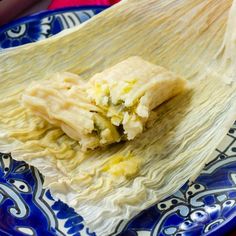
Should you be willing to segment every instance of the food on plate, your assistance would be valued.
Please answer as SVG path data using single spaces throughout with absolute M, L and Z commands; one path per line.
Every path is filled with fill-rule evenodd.
M 235 41 L 236 33 L 235 23 L 236 1 L 228 0 L 147 0 L 125 0 L 110 8 L 79 27 L 67 30 L 49 39 L 0 52 L 0 152 L 11 152 L 13 158 L 25 161 L 32 166 L 36 166 L 44 176 L 44 186 L 50 189 L 53 196 L 60 199 L 76 210 L 84 219 L 89 228 L 99 236 L 116 235 L 125 227 L 129 219 L 143 210 L 175 192 L 189 180 L 193 180 L 207 163 L 212 160 L 212 154 L 223 138 L 236 117 L 236 58 Z M 47 76 L 59 74 L 63 81 L 65 71 L 74 74 L 69 83 L 79 83 L 85 87 L 83 100 L 91 110 L 104 110 L 106 114 L 105 118 L 117 129 L 117 125 L 125 120 L 117 118 L 117 109 L 109 100 L 116 101 L 116 88 L 108 97 L 106 89 L 95 88 L 101 79 L 105 86 L 112 90 L 113 81 L 100 74 L 111 72 L 119 63 L 123 63 L 134 54 L 143 59 L 176 75 L 187 80 L 187 87 L 180 93 L 155 108 L 140 97 L 138 104 L 142 107 L 131 112 L 139 117 L 152 110 L 146 123 L 142 123 L 144 130 L 132 132 L 126 126 L 127 138 L 129 132 L 131 139 L 124 142 L 112 143 L 101 148 L 82 150 L 79 140 L 69 137 L 61 128 L 61 118 L 50 123 L 48 113 L 44 112 L 45 118 L 26 106 L 26 100 L 22 100 L 32 83 L 43 84 Z M 132 104 L 132 97 L 117 93 L 125 105 Z M 130 93 L 139 91 L 131 84 Z M 154 96 L 161 94 L 156 92 L 150 97 L 155 101 Z M 125 84 L 120 77 L 120 88 Z M 185 196 L 191 202 L 193 196 Z M 158 225 L 155 233 L 159 234 Z M 54 83 L 46 85 L 51 88 Z
M 28 108 L 35 114 L 45 119 L 50 123 L 59 127 L 72 139 L 78 140 L 83 150 L 91 149 L 125 140 L 132 140 L 139 134 L 143 132 L 146 123 L 152 110 L 166 101 L 184 90 L 186 81 L 163 68 L 150 63 L 139 57 L 131 57 L 104 71 L 95 75 L 87 82 L 83 81 L 80 77 L 75 74 L 69 73 L 58 73 L 46 80 L 34 82 L 27 87 L 22 97 L 23 105 Z

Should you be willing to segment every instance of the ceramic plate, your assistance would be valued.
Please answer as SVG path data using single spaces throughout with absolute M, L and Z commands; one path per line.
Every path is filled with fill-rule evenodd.
M 231 230 L 236 227 L 236 122 L 229 131 L 225 139 L 214 153 L 214 160 L 207 165 L 195 182 L 191 183 L 186 183 L 178 192 L 161 202 L 147 209 L 128 222 L 122 221 L 116 230 L 123 236 L 215 236 L 224 235 Z M 86 225 L 81 216 L 75 213 L 73 209 L 64 204 L 60 201 L 56 201 L 51 197 L 50 192 L 42 188 L 43 178 L 35 168 L 30 167 L 23 162 L 17 162 L 13 160 L 9 154 L 0 154 L 0 236 L 10 235 L 17 236 L 29 235 L 48 236 L 52 235 L 95 236 Z M 65 29 L 76 26 L 89 19 L 106 8 L 105 6 L 97 7 L 70 8 L 54 11 L 49 11 L 26 17 L 0 28 L 0 48 L 6 48 L 13 47 L 47 38 Z
M 88 7 L 66 8 L 62 9 L 53 11 L 47 11 L 36 14 L 29 17 L 24 17 L 4 26 L 0 27 L 0 48 L 6 48 L 13 47 L 33 42 L 44 39 L 56 34 L 65 29 L 71 28 L 84 22 L 102 11 L 108 7 L 106 6 L 97 6 L 95 7 Z

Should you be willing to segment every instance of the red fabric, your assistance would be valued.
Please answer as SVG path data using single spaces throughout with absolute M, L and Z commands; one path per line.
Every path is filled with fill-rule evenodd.
M 121 0 L 52 0 L 51 4 L 49 5 L 48 9 L 53 10 L 51 9 L 56 9 L 65 7 L 80 6 L 97 5 L 112 5 L 120 1 Z

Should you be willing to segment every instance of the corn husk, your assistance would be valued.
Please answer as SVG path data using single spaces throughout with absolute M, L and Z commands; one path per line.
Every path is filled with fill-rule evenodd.
M 114 235 L 119 232 L 126 221 L 144 209 L 174 192 L 189 179 L 197 175 L 206 163 L 212 159 L 211 154 L 223 138 L 236 116 L 236 107 L 235 43 L 236 31 L 235 27 L 236 3 L 230 0 L 125 0 L 78 27 L 61 33 L 55 37 L 42 41 L 2 52 L 0 56 L 0 75 L 1 79 L 0 94 L 0 152 L 12 152 L 13 158 L 25 161 L 38 168 L 45 177 L 45 187 L 50 188 L 54 196 L 67 203 L 83 216 L 89 227 L 99 235 Z M 107 148 L 83 153 L 78 143 L 65 135 L 62 131 L 26 110 L 21 104 L 21 94 L 31 81 L 40 80 L 48 74 L 64 71 L 77 73 L 85 80 L 111 66 L 135 54 L 153 63 L 162 66 L 190 81 L 190 89 L 155 109 L 155 118 L 148 129 L 134 140 L 111 146 Z

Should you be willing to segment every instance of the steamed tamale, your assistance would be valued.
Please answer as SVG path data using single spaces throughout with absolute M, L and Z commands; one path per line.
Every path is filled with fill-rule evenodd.
M 178 77 L 163 68 L 149 63 L 138 57 L 132 57 L 94 76 L 86 83 L 77 75 L 70 73 L 59 73 L 45 80 L 35 82 L 29 85 L 22 96 L 23 105 L 37 115 L 54 125 L 61 128 L 69 137 L 78 141 L 81 146 L 82 150 L 93 149 L 125 140 L 132 140 L 143 131 L 152 110 L 167 100 L 183 91 L 185 87 L 185 80 Z

